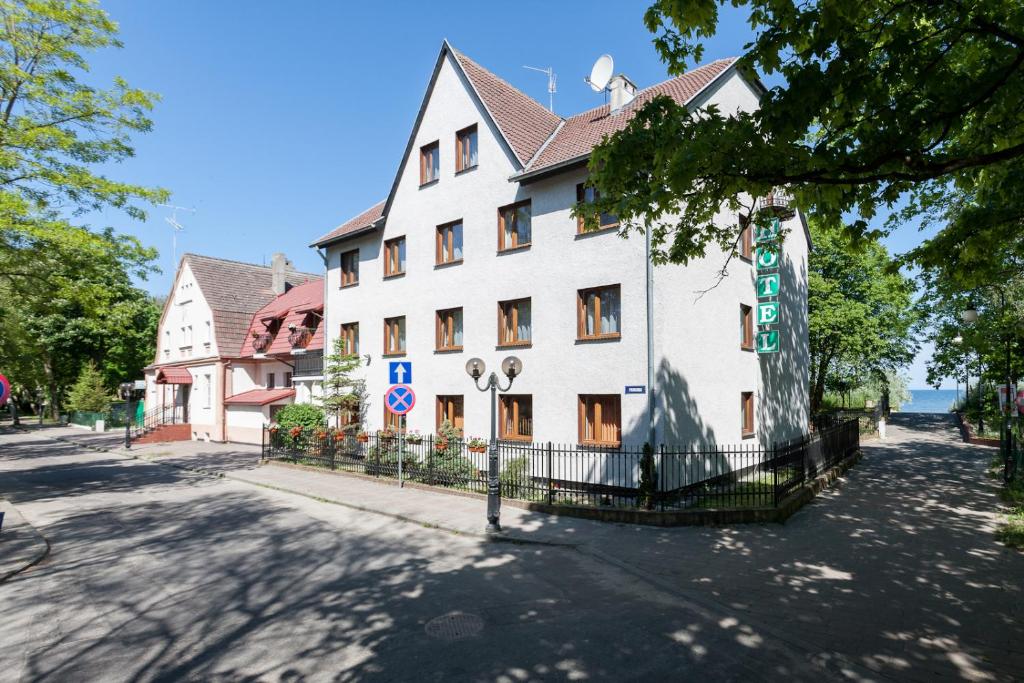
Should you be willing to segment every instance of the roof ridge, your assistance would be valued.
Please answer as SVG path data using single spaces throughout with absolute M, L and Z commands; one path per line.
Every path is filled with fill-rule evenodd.
M 265 265 L 267 266 L 237 260 L 214 256 L 199 254 L 191 252 L 186 252 L 182 257 L 183 259 L 191 257 L 239 265 L 268 270 L 273 266 Z M 304 275 L 308 275 L 319 279 L 323 276 L 313 273 L 309 273 L 293 268 L 289 272 Z
M 698 72 L 722 62 L 734 62 L 739 60 L 739 57 L 729 57 L 727 58 L 721 58 L 692 68 L 681 74 L 676 75 L 654 84 L 652 84 L 638 90 L 635 94 L 633 102 L 648 91 L 661 87 L 678 79 L 696 74 Z M 571 115 L 567 118 L 574 118 L 595 112 L 610 105 L 606 103 Z

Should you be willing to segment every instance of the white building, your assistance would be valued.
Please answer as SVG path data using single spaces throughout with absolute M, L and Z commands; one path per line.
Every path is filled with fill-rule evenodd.
M 255 313 L 293 286 L 316 280 L 320 287 L 323 281 L 317 276 L 294 271 L 282 255 L 275 255 L 275 266 L 267 267 L 193 254 L 185 254 L 180 261 L 172 289 L 166 300 L 158 329 L 157 352 L 153 364 L 145 368 L 145 408 L 148 414 L 158 410 L 169 425 L 161 425 L 158 433 L 148 434 L 142 439 L 159 440 L 197 439 L 223 441 L 232 439 L 227 429 L 225 397 L 235 395 L 233 363 L 242 361 L 240 352 Z
M 761 86 L 738 72 L 734 60 L 720 60 L 639 92 L 623 76 L 613 79 L 611 103 L 563 120 L 444 42 L 388 197 L 314 242 L 327 256 L 327 348 L 341 334 L 364 357 L 368 396 L 367 429 L 379 429 L 389 421 L 383 405 L 389 359 L 411 360 L 417 404 L 408 417 L 408 428 L 431 433 L 447 415 L 471 437 L 489 435 L 489 397 L 477 392 L 463 367 L 470 357 L 482 357 L 491 371 L 510 353 L 523 360 L 524 370 L 500 401 L 500 438 L 597 445 L 638 444 L 650 439 L 669 444 L 768 442 L 805 432 L 808 423 L 806 285 L 808 237 L 801 218 L 790 219 L 780 265 L 780 353 L 759 354 L 753 349 L 756 272 L 750 258 L 733 258 L 724 281 L 698 300 L 695 292 L 711 286 L 727 255 L 714 251 L 691 265 L 649 268 L 644 238 L 620 239 L 610 216 L 603 231 L 582 231 L 570 212 L 580 196 L 590 150 L 605 134 L 622 127 L 637 106 L 655 94 L 667 94 L 693 108 L 715 103 L 723 111 L 757 108 Z

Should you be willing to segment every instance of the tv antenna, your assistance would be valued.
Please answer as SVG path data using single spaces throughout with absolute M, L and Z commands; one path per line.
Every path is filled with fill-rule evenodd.
M 172 209 L 172 215 L 165 217 L 165 222 L 169 224 L 172 228 L 172 267 L 177 268 L 176 248 L 177 234 L 184 231 L 184 227 L 177 219 L 177 211 L 185 211 L 194 214 L 196 209 L 192 208 L 166 204 L 161 204 L 157 206 Z
M 585 82 L 596 92 L 607 92 L 608 86 L 611 80 L 614 66 L 614 61 L 610 55 L 604 54 L 599 57 L 595 62 L 593 66 L 589 77 L 585 77 Z
M 546 74 L 548 77 L 549 109 L 553 114 L 553 97 L 557 90 L 557 77 L 551 66 L 545 69 L 532 66 L 524 65 L 523 68 Z

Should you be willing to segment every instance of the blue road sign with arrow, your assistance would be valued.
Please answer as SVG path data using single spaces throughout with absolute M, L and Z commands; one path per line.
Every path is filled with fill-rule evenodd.
M 407 384 L 412 382 L 412 378 L 411 361 L 391 361 L 389 364 L 389 383 L 396 385 Z
M 385 395 L 385 403 L 388 410 L 395 415 L 404 415 L 411 411 L 414 406 L 416 401 L 415 394 L 411 387 L 399 384 L 389 388 Z

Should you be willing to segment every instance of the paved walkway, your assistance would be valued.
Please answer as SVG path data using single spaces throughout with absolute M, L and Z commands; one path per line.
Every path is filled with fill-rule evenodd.
M 772 637 L 809 652 L 817 661 L 847 671 L 851 678 L 978 680 L 1015 680 L 1024 672 L 1024 554 L 1004 548 L 993 540 L 998 504 L 995 483 L 984 474 L 993 449 L 962 444 L 947 416 L 908 415 L 895 417 L 886 442 L 864 445 L 865 458 L 846 477 L 783 525 L 661 529 L 578 520 L 504 507 L 501 520 L 509 538 L 567 544 L 694 604 L 728 611 L 721 628 L 735 628 L 735 641 L 744 647 L 756 648 L 758 639 Z M 227 477 L 263 486 L 288 490 L 366 510 L 378 511 L 469 535 L 480 534 L 485 515 L 482 501 L 276 466 L 255 467 L 253 452 L 221 446 L 166 446 L 137 454 L 172 461 L 182 467 L 218 463 Z

